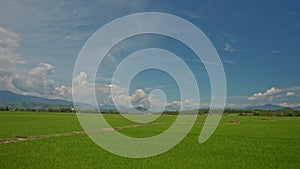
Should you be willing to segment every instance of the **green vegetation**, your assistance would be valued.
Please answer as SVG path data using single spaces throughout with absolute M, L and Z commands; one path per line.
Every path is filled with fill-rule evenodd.
M 56 133 L 60 133 L 76 131 L 81 131 L 82 129 L 79 123 L 75 114 L 67 113 L 43 113 L 21 112 L 0 112 L 0 139 L 4 139 L 11 138 L 19 136 L 20 137 L 40 135 Z
M 229 109 L 225 109 L 223 112 L 224 115 L 230 115 L 249 116 L 300 116 L 300 112 L 299 110 L 295 110 L 291 108 L 282 108 L 284 109 L 274 110 L 247 110 Z M 198 110 L 198 114 L 201 115 L 207 115 L 209 112 L 209 110 L 205 109 L 200 109 L 202 110 Z M 163 114 L 173 115 L 177 115 L 179 113 L 177 112 L 171 111 L 169 112 L 164 112 Z M 188 114 L 188 111 L 187 112 Z
M 224 114 L 235 114 L 243 116 L 300 116 L 300 112 L 299 110 L 295 110 L 291 108 L 281 108 L 283 109 L 275 110 L 242 110 L 228 109 L 224 110 Z
M 300 116 L 300 110 L 296 110 L 291 108 L 286 107 L 281 109 L 275 110 L 251 110 L 225 109 L 223 112 L 224 115 L 229 115 L 250 116 Z M 52 108 L 48 107 L 40 108 L 39 109 L 37 105 L 35 108 L 28 108 L 10 107 L 8 106 L 4 107 L 0 107 L 0 111 L 5 111 L 18 112 L 22 111 L 23 112 L 68 112 L 76 113 L 73 107 L 54 105 L 57 107 Z M 100 112 L 103 114 L 118 114 L 120 113 L 115 110 L 105 110 Z M 206 115 L 210 112 L 209 111 L 208 109 L 201 109 L 197 111 L 199 115 Z M 178 115 L 179 112 L 175 111 L 165 111 L 167 112 L 163 112 L 163 114 L 168 115 Z M 94 110 L 90 110 L 89 113 L 98 113 L 98 111 Z M 190 111 L 185 111 L 186 115 L 190 113 Z M 40 106 L 44 105 L 42 104 L 36 103 Z
M 0 111 L 14 111 L 18 112 L 20 111 L 25 112 L 23 111 L 32 112 L 74 112 L 74 110 L 72 106 L 59 105 L 53 104 L 53 105 L 38 103 L 23 102 L 21 103 L 16 103 L 12 104 L 2 107 L 0 107 Z
M 87 135 L 82 134 L 70 136 L 53 137 L 40 139 L 23 141 L 8 143 L 0 143 L 0 168 L 119 168 L 223 168 L 295 168 L 300 168 L 299 151 L 300 153 L 300 117 L 254 116 L 224 116 L 214 135 L 204 144 L 198 144 L 198 138 L 206 116 L 199 116 L 196 123 L 191 131 L 185 139 L 178 145 L 166 153 L 153 157 L 142 159 L 132 159 L 116 156 L 102 149 L 90 140 Z M 64 133 L 82 130 L 75 114 L 71 113 L 47 113 L 19 112 L 0 112 L 0 139 L 6 139 L 18 136 L 26 136 L 43 135 L 57 133 Z M 162 124 L 119 130 L 124 134 L 137 137 L 146 137 L 158 134 L 167 128 L 170 124 Z M 134 123 L 124 119 L 119 115 L 106 114 L 105 117 L 113 126 L 119 126 L 132 125 Z M 158 122 L 173 122 L 176 116 L 165 115 L 156 120 Z M 232 122 L 240 122 L 238 125 Z

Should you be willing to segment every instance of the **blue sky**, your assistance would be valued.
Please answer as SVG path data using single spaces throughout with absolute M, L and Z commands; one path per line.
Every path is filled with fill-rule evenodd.
M 300 2 L 296 0 L 278 1 L 274 0 L 270 1 L 216 1 L 212 0 L 198 1 L 181 1 L 177 0 L 163 1 L 144 1 L 140 0 L 128 1 L 111 0 L 107 1 L 57 1 L 53 0 L 39 2 L 28 0 L 7 0 L 0 3 L 0 89 L 10 90 L 18 93 L 34 95 L 51 98 L 58 98 L 71 99 L 70 90 L 74 65 L 79 52 L 86 41 L 93 33 L 106 24 L 122 16 L 138 12 L 163 12 L 179 16 L 191 22 L 205 33 L 217 50 L 223 64 L 227 80 L 227 107 L 240 107 L 270 103 L 286 106 L 300 106 L 300 81 L 298 77 L 300 57 Z M 149 36 L 135 37 L 125 42 L 110 53 L 111 57 L 107 57 L 97 79 L 101 93 L 99 97 L 104 99 L 103 103 L 109 103 L 108 87 L 110 83 L 108 78 L 120 60 L 135 50 L 145 47 L 156 47 L 170 50 L 179 55 L 190 67 L 196 76 L 201 96 L 201 103 L 206 107 L 210 101 L 210 85 L 206 71 L 202 64 L 181 44 L 164 36 Z M 133 80 L 131 88 L 132 97 L 146 97 L 153 88 L 159 88 L 165 91 L 168 96 L 168 102 L 176 104 L 180 99 L 178 95 L 178 87 L 170 76 L 154 70 L 141 73 Z M 77 77 L 78 84 L 83 84 L 89 76 L 83 73 Z

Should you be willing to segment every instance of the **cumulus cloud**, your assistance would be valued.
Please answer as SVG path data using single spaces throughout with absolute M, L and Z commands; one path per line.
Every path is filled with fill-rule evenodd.
M 130 103 L 133 107 L 133 108 L 137 107 L 141 107 L 147 109 L 151 108 L 150 109 L 154 111 L 159 111 L 157 112 L 163 111 L 163 108 L 167 108 L 169 110 L 179 110 L 182 106 L 182 110 L 192 110 L 199 109 L 200 105 L 201 104 L 194 102 L 191 98 L 190 100 L 178 101 L 174 100 L 176 101 L 166 102 L 168 101 L 156 92 L 156 94 L 148 94 L 142 89 L 136 89 L 133 94 L 128 96 L 124 95 L 117 95 L 113 98 L 116 104 L 119 104 L 122 109 L 123 107 L 125 111 L 127 109 L 125 108 L 130 108 Z
M 40 63 L 39 65 L 32 69 L 25 75 L 21 76 L 22 75 L 15 75 L 12 79 L 12 85 L 16 88 L 24 92 L 39 94 L 54 94 L 55 89 L 54 82 L 53 80 L 48 77 L 54 72 L 54 70 L 53 66 L 47 63 Z
M 148 93 L 147 95 L 143 89 L 136 89 L 133 94 L 129 95 L 126 94 L 128 90 L 122 87 L 114 85 L 109 85 L 114 92 L 110 96 L 111 99 L 114 104 L 118 104 L 120 108 L 126 108 L 142 107 L 146 109 L 148 109 L 150 106 L 149 97 Z M 132 106 L 134 107 L 131 107 Z
M 88 74 L 85 72 L 80 72 L 74 77 L 73 81 L 73 85 L 74 86 L 70 87 L 65 86 L 57 87 L 57 93 L 61 93 L 59 94 L 63 96 L 67 96 L 71 97 L 72 92 L 76 92 L 76 97 L 81 97 L 80 100 L 85 101 L 83 102 L 88 103 L 93 102 L 93 98 L 89 97 L 94 94 L 92 93 L 88 93 L 92 91 L 89 89 L 95 89 L 96 98 L 99 105 L 110 104 L 112 103 L 111 98 L 111 88 L 113 87 L 117 90 L 121 90 L 121 88 L 117 86 L 109 84 L 109 85 L 98 84 L 94 84 L 94 83 L 88 81 Z
M 54 94 L 63 98 L 67 99 L 71 99 L 72 88 L 68 86 L 62 85 L 61 86 L 57 86 L 55 89 Z
M 99 84 L 93 84 L 88 81 L 88 74 L 85 72 L 81 72 L 76 76 L 74 78 L 74 86 L 69 86 L 65 85 L 55 86 L 53 81 L 50 77 L 54 71 L 54 67 L 47 63 L 40 63 L 39 65 L 28 71 L 26 75 L 23 76 L 17 75 L 13 77 L 12 82 L 15 88 L 25 93 L 34 95 L 50 97 L 61 98 L 69 100 L 72 100 L 72 92 L 79 93 L 79 97 L 81 97 L 82 103 L 86 103 L 89 104 L 93 102 L 93 97 L 91 97 L 90 89 L 95 89 L 97 104 L 102 106 L 104 105 L 108 105 L 112 106 L 116 104 L 119 104 L 121 108 L 125 108 L 122 110 L 129 110 L 133 108 L 140 107 L 151 110 L 159 112 L 164 109 L 161 108 L 165 106 L 174 110 L 179 110 L 180 107 L 183 106 L 183 110 L 192 109 L 198 109 L 200 105 L 192 100 L 178 101 L 167 102 L 166 98 L 162 97 L 159 92 L 153 92 L 153 89 L 149 94 L 143 89 L 137 89 L 130 95 L 126 95 L 128 89 L 117 85 L 109 84 L 105 85 Z M 113 96 L 111 90 L 114 90 L 114 94 Z
M 81 87 L 88 85 L 87 78 L 87 73 L 85 72 L 81 72 L 74 78 L 74 82 L 76 86 L 83 86 Z
M 143 89 L 137 89 L 134 93 L 130 98 L 131 101 L 135 107 L 139 106 L 140 107 L 149 108 L 150 104 L 148 98 L 149 95 L 147 93 L 146 95 Z
M 94 95 L 92 90 L 90 89 L 95 89 L 96 99 L 99 105 L 111 105 L 112 101 L 111 100 L 111 89 L 112 85 L 95 84 L 91 82 L 88 81 L 88 74 L 85 72 L 80 72 L 74 77 L 73 82 L 74 82 L 72 87 L 68 87 L 66 86 L 57 88 L 56 91 L 66 97 L 67 96 L 71 98 L 72 94 L 72 92 L 76 92 L 75 98 L 76 96 L 76 100 L 79 100 L 84 103 L 93 103 L 94 101 L 92 95 Z M 63 90 L 63 92 L 60 91 Z
M 200 105 L 200 103 L 198 103 L 191 99 L 186 99 L 188 100 L 180 101 L 173 101 L 169 103 L 168 102 L 168 106 L 170 109 L 179 110 L 182 105 L 182 107 L 183 110 L 192 110 L 199 109 L 200 107 L 204 108 L 202 107 L 208 107 L 211 105 L 209 104 L 204 104 Z
M 153 94 L 152 95 L 148 94 L 142 89 L 136 89 L 132 94 L 128 95 L 129 89 L 119 86 L 115 84 L 105 84 L 107 85 L 99 84 L 94 84 L 88 81 L 88 74 L 85 72 L 81 72 L 73 78 L 74 84 L 73 88 L 65 86 L 61 86 L 56 88 L 56 93 L 62 96 L 65 96 L 72 92 L 77 92 L 75 97 L 84 102 L 89 103 L 93 102 L 93 98 L 89 97 L 94 93 L 88 93 L 92 91 L 89 89 L 95 89 L 96 99 L 99 105 L 108 105 L 112 106 L 115 105 L 119 105 L 118 107 L 124 110 L 128 110 L 133 108 L 140 107 L 148 109 L 152 106 L 160 107 L 162 103 L 160 97 Z M 158 106 L 150 104 L 150 99 L 153 104 L 157 104 Z
M 181 102 L 179 101 L 173 101 L 169 103 L 168 106 L 170 109 L 174 110 L 178 110 L 181 106 Z
M 40 63 L 39 65 L 29 71 L 28 74 L 29 76 L 39 78 L 44 78 L 52 74 L 53 72 L 54 74 L 54 67 L 51 65 L 47 63 Z
M 58 87 L 55 89 L 56 93 L 62 96 L 64 96 L 71 95 L 72 91 L 76 93 L 76 97 L 80 97 L 79 101 L 80 100 L 84 101 L 85 103 L 89 103 L 93 102 L 93 98 L 89 97 L 94 94 L 92 94 L 90 89 L 95 89 L 96 99 L 99 105 L 111 105 L 118 104 L 120 107 L 125 108 L 142 107 L 148 109 L 150 104 L 148 99 L 149 95 L 145 93 L 146 92 L 142 89 L 138 89 L 131 95 L 127 95 L 128 91 L 128 89 L 122 87 L 114 84 L 109 84 L 105 85 L 99 84 L 94 84 L 90 82 L 87 80 L 88 76 L 89 75 L 85 72 L 81 72 L 73 79 L 74 83 L 73 89 L 72 87 L 62 86 Z M 114 95 L 112 95 L 112 90 L 114 91 Z M 132 105 L 133 107 L 130 106 Z
M 257 100 L 264 101 L 273 101 L 275 98 L 278 101 L 285 102 L 289 100 L 289 101 L 293 101 L 294 97 L 292 97 L 296 95 L 296 94 L 295 90 L 298 89 L 294 87 L 292 88 L 280 89 L 273 87 L 269 89 L 268 89 L 264 92 L 262 92 L 254 93 L 252 96 L 248 97 L 248 100 L 253 101 L 259 101 Z M 286 107 L 288 107 L 287 105 Z M 293 90 L 295 91 L 292 91 Z
M 268 89 L 264 92 L 263 93 L 261 92 L 255 93 L 247 99 L 252 101 L 257 100 L 262 100 L 266 99 L 271 101 L 272 100 L 274 99 L 274 95 L 279 93 L 282 91 L 279 89 L 275 89 L 277 88 L 273 87 L 269 89 Z
M 113 85 L 115 86 L 108 85 L 111 87 L 113 87 L 113 91 L 115 89 L 123 92 L 115 92 L 118 93 L 111 98 L 114 100 L 114 103 L 119 105 L 119 107 L 125 110 L 129 108 L 141 107 L 146 109 L 150 109 L 154 111 L 163 111 L 163 108 L 167 107 L 170 110 L 179 110 L 182 105 L 182 110 L 190 110 L 199 109 L 200 105 L 200 104 L 195 102 L 191 99 L 189 100 L 179 101 L 175 101 L 167 102 L 167 99 L 161 92 L 152 90 L 149 94 L 144 92 L 146 91 L 142 89 L 136 89 L 133 94 L 129 95 L 125 95 L 124 91 L 126 91 L 127 90 L 123 88 L 118 86 Z M 132 105 L 134 107 L 129 107 Z
M 108 85 L 94 84 L 91 83 L 87 80 L 88 76 L 86 72 L 80 72 L 74 79 L 74 85 L 72 90 L 65 86 L 57 87 L 56 90 L 57 94 L 64 95 L 67 93 L 76 92 L 76 97 L 80 97 L 80 100 L 85 103 L 89 103 L 93 102 L 93 98 L 89 97 L 94 93 L 87 93 L 91 90 L 87 90 L 94 87 L 96 96 L 97 103 L 102 106 L 104 105 L 117 106 L 121 112 L 131 110 L 138 107 L 144 108 L 148 110 L 152 110 L 154 112 L 158 112 L 162 111 L 165 106 L 174 110 L 178 110 L 182 104 L 183 110 L 192 109 L 198 109 L 200 105 L 192 100 L 178 101 L 173 101 L 168 103 L 166 98 L 161 92 L 157 91 L 151 90 L 149 94 L 144 91 L 149 91 L 140 88 L 136 89 L 133 93 L 128 95 L 129 92 L 127 88 L 122 87 L 115 84 L 106 84 Z

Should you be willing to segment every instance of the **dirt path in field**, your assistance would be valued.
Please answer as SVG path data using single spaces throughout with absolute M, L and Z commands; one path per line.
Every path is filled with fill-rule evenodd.
M 273 118 L 263 118 L 261 119 L 259 120 L 261 121 L 277 121 Z
M 9 139 L 0 140 L 0 143 L 12 143 L 22 141 L 32 140 L 48 138 L 53 137 L 71 136 L 76 135 L 82 134 L 86 134 L 86 132 L 82 131 L 77 131 L 75 132 L 70 132 L 64 133 L 52 134 L 36 136 L 31 136 L 17 137 Z M 165 124 L 173 124 L 173 122 L 158 122 L 156 123 L 150 123 L 140 124 L 125 126 L 116 127 L 108 128 L 104 128 L 95 130 L 87 131 L 87 133 L 104 132 L 110 132 L 114 130 L 121 130 L 125 129 L 142 127 L 147 126 L 151 126 Z M 178 122 L 175 124 L 188 124 L 191 122 Z M 202 123 L 196 122 L 195 124 L 204 124 Z

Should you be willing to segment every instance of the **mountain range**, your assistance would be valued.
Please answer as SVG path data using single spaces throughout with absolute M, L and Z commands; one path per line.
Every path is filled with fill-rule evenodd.
M 60 99 L 52 99 L 37 97 L 36 96 L 20 95 L 9 91 L 3 90 L 1 90 L 0 93 L 0 106 L 5 106 L 11 104 L 26 102 L 36 103 L 47 104 L 67 105 L 72 105 L 74 104 L 70 101 L 68 101 Z
M 65 100 L 59 99 L 53 99 L 43 98 L 35 96 L 23 95 L 17 94 L 10 91 L 4 90 L 0 90 L 0 107 L 4 107 L 6 106 L 16 108 L 39 108 L 43 109 L 54 108 L 69 107 L 73 107 L 73 103 L 74 102 Z M 265 104 L 267 105 L 245 107 L 244 109 L 249 110 L 279 110 L 284 108 L 286 108 L 281 106 L 270 104 Z M 115 108 L 114 106 L 108 105 L 99 106 L 101 110 L 110 110 L 110 109 L 114 110 Z M 87 108 L 95 109 L 95 108 L 87 104 L 83 103 L 80 104 L 80 105 Z M 166 107 L 166 110 L 169 110 L 174 111 L 175 109 L 171 107 Z M 298 110 L 300 110 L 300 106 L 298 107 L 293 107 L 293 109 Z
M 283 108 L 283 107 L 277 105 L 269 104 L 264 104 L 266 105 L 254 106 L 249 106 L 244 109 L 251 110 L 279 110 Z
M 279 105 L 268 104 L 264 104 L 266 105 L 254 106 L 249 106 L 243 109 L 250 110 L 278 110 L 283 109 L 288 107 L 277 106 Z M 295 110 L 300 110 L 300 106 L 296 107 L 290 107 Z

